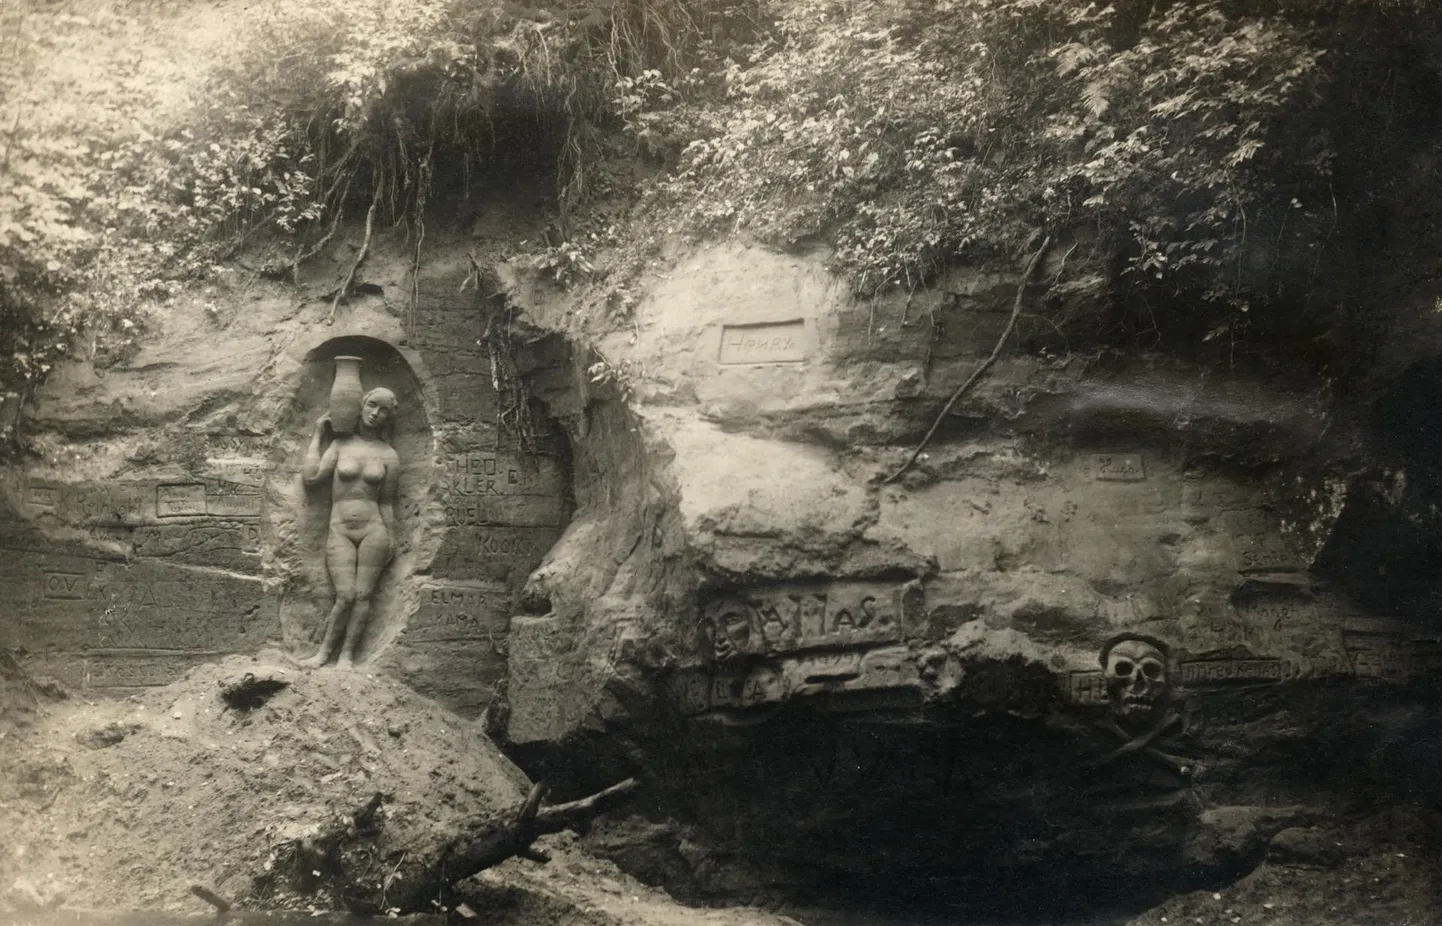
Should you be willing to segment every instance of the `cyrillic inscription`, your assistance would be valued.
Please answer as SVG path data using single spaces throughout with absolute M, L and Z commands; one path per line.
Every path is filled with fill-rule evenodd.
M 726 325 L 722 327 L 720 349 L 718 362 L 724 365 L 770 363 L 791 363 L 804 361 L 806 357 L 805 340 L 805 322 L 802 318 L 782 322 L 739 325 Z
M 1238 659 L 1198 660 L 1181 663 L 1182 683 L 1186 685 L 1200 685 L 1239 682 L 1279 682 L 1295 674 L 1289 663 L 1280 659 Z

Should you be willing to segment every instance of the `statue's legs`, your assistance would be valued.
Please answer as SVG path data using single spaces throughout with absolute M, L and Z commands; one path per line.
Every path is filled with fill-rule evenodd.
M 347 625 L 346 614 L 353 610 L 356 600 L 356 584 L 358 547 L 342 534 L 332 530 L 328 536 L 326 562 L 336 597 L 328 618 L 323 640 L 315 654 L 301 663 L 306 667 L 315 668 L 325 664 L 335 653 Z
M 354 576 L 354 602 L 338 662 L 339 668 L 350 668 L 353 664 L 360 641 L 364 633 L 372 598 L 390 556 L 391 542 L 387 532 L 382 524 L 377 524 L 375 528 L 368 531 L 359 544 Z

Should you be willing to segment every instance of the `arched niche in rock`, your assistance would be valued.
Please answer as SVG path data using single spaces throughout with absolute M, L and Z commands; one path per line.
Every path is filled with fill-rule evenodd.
M 399 460 L 399 477 L 395 500 L 391 558 L 376 589 L 356 656 L 363 662 L 374 658 L 402 631 L 414 606 L 413 577 L 423 545 L 429 494 L 434 482 L 435 463 L 434 442 L 422 381 L 398 349 L 385 341 L 365 336 L 342 336 L 325 341 L 308 352 L 290 409 L 279 429 L 284 462 L 271 473 L 266 483 L 269 502 L 264 530 L 269 569 L 279 601 L 283 641 L 289 651 L 300 658 L 315 652 L 335 596 L 326 563 L 326 544 L 330 529 L 331 481 L 307 487 L 300 474 L 317 419 L 329 412 L 337 357 L 357 357 L 362 390 L 385 387 L 396 396 L 396 408 L 389 440 Z

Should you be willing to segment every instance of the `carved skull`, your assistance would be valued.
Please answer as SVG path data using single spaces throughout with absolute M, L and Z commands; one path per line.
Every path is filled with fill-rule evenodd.
M 1115 643 L 1105 653 L 1105 670 L 1107 689 L 1113 712 L 1121 720 L 1133 723 L 1154 720 L 1167 703 L 1170 692 L 1166 653 L 1151 642 L 1135 638 L 1125 638 Z

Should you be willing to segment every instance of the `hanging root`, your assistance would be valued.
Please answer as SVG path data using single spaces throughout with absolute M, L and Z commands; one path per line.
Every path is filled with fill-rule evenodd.
M 327 319 L 327 325 L 333 324 L 337 307 L 342 299 L 349 294 L 357 273 L 367 256 L 372 238 L 374 219 L 381 197 L 382 187 L 377 185 L 373 194 L 372 201 L 367 212 L 364 236 L 362 245 L 353 263 L 342 284 L 335 295 Z
M 1048 234 L 1029 261 L 1019 283 L 1010 317 L 990 355 L 952 394 L 921 441 L 903 465 L 895 472 L 883 480 L 883 484 L 889 484 L 900 478 L 916 461 L 927 446 L 954 405 L 995 362 L 1010 335 L 1021 312 L 1024 294 L 1038 264 L 1051 244 L 1051 238 Z

